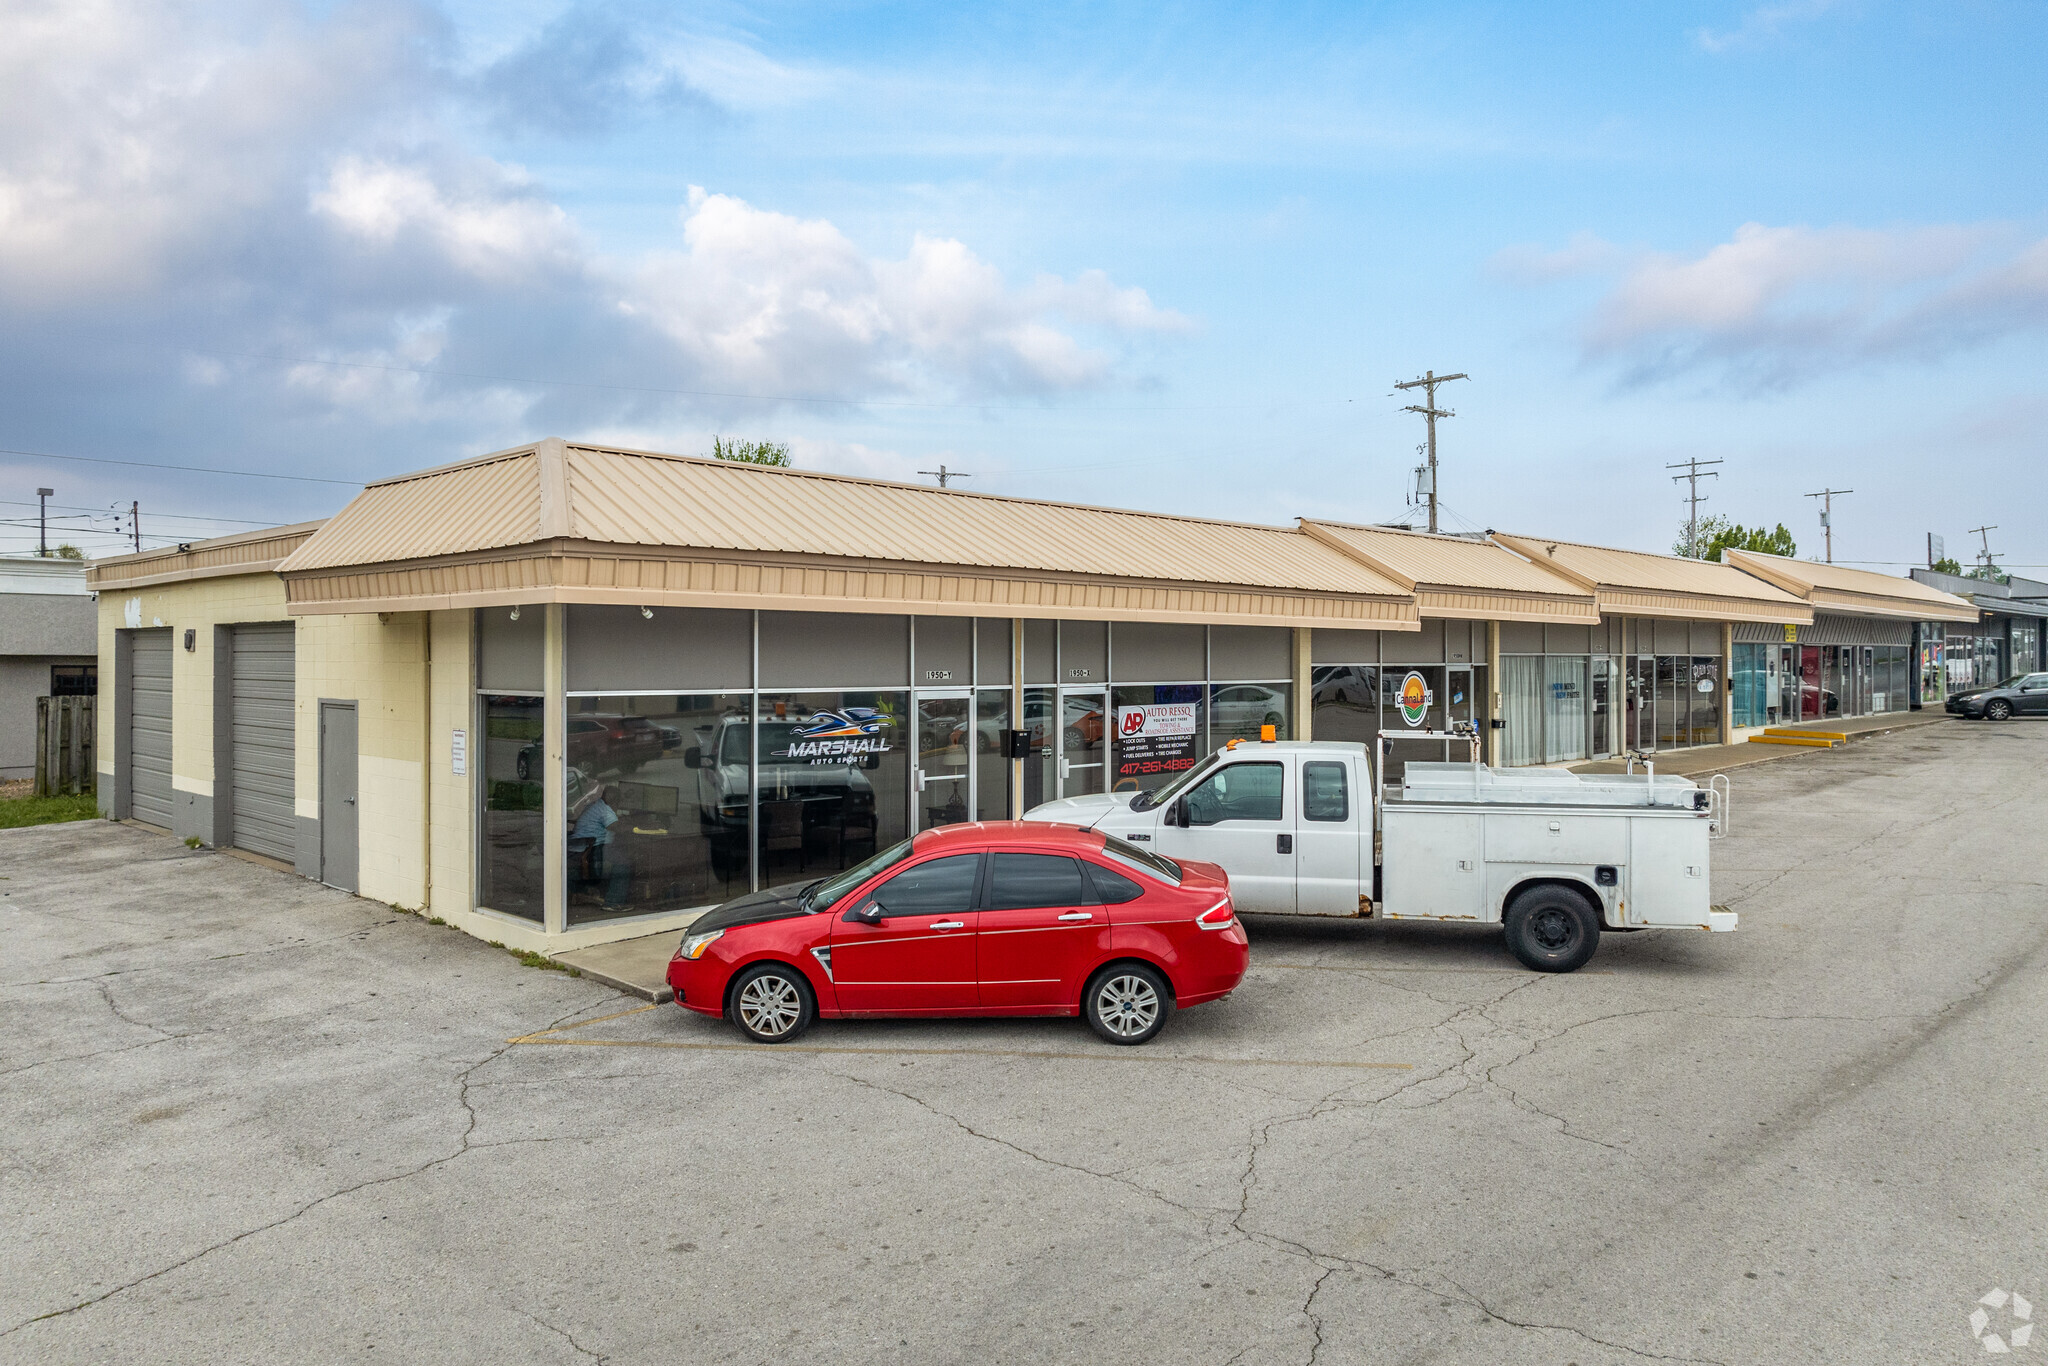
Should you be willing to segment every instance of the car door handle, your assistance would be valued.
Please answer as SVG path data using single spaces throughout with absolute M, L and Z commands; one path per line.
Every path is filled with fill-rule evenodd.
M 1276 838 L 1276 852 L 1282 854 L 1289 854 L 1293 852 L 1293 837 L 1289 834 L 1279 834 Z
M 1060 914 L 1056 919 L 1063 922 L 1087 921 L 1092 919 L 1092 913 L 1079 911 Z
M 956 921 L 938 921 L 931 924 L 929 928 L 936 930 L 949 930 L 963 927 L 964 922 Z

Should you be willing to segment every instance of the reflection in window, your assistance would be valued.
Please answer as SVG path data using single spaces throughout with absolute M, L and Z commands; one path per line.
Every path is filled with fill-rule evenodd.
M 1189 826 L 1206 826 L 1233 820 L 1280 821 L 1283 817 L 1283 766 L 1276 763 L 1239 763 L 1225 766 L 1191 790 L 1186 798 Z
M 988 907 L 993 910 L 1079 906 L 1085 901 L 1080 868 L 1072 857 L 1027 853 L 999 853 L 994 854 Z
M 1378 708 L 1378 671 L 1372 666 L 1319 665 L 1312 668 L 1313 737 L 1318 740 L 1357 742 L 1375 746 L 1380 723 Z
M 481 775 L 482 810 L 477 903 L 486 908 L 540 922 L 544 916 L 541 762 L 543 707 L 538 697 L 482 696 Z
M 1324 822 L 1342 822 L 1349 819 L 1348 778 L 1345 765 L 1338 762 L 1312 762 L 1305 763 L 1303 770 L 1303 815 L 1306 820 Z
M 980 854 L 964 854 L 935 859 L 909 868 L 891 878 L 876 889 L 873 900 L 882 908 L 885 917 L 963 914 L 972 910 L 980 863 Z
M 808 881 L 847 867 L 908 836 L 910 766 L 907 693 L 899 691 L 763 693 L 758 726 L 758 853 L 762 888 Z
M 1208 742 L 1204 684 L 1191 683 L 1115 687 L 1112 691 L 1111 717 L 1115 735 L 1110 790 L 1118 792 L 1154 791 L 1193 766 L 1214 747 Z
M 1001 733 L 1010 727 L 1010 689 L 978 690 L 975 703 L 976 820 L 1009 819 L 1010 767 L 1001 750 Z
M 1287 716 L 1291 685 L 1283 683 L 1269 684 L 1218 684 L 1211 688 L 1209 715 L 1211 749 L 1227 744 L 1233 738 L 1249 741 L 1261 740 L 1263 726 L 1275 727 L 1275 740 L 1289 739 Z
M 749 890 L 748 809 L 751 768 L 751 731 L 745 695 L 663 695 L 651 696 L 573 697 L 567 715 L 567 905 L 570 924 L 717 904 Z

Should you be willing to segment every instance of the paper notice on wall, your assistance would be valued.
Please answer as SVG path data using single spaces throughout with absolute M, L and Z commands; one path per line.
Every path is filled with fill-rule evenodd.
M 1177 702 L 1126 706 L 1117 709 L 1117 741 L 1114 789 L 1120 791 L 1154 788 L 1193 765 L 1198 744 L 1196 702 Z
M 467 731 L 458 729 L 452 732 L 451 743 L 451 770 L 454 776 L 466 776 L 467 748 Z

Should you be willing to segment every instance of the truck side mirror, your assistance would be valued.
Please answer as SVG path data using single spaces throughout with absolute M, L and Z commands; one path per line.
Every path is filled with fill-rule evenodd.
M 1186 801 L 1183 797 L 1176 799 L 1169 811 L 1168 816 L 1169 823 L 1179 828 L 1185 829 L 1189 827 L 1189 814 Z
M 684 760 L 686 768 L 694 770 L 703 768 L 703 756 L 701 748 L 697 746 L 691 746 L 685 751 Z

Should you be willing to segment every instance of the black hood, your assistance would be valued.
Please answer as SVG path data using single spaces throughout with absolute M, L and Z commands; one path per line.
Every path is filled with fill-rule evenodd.
M 686 933 L 694 934 L 804 915 L 801 903 L 804 884 L 751 893 L 723 904 L 706 913 L 690 925 Z

